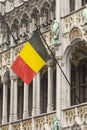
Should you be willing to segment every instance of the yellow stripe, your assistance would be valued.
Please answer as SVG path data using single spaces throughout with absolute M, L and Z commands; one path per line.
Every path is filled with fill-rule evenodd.
M 39 55 L 31 45 L 29 42 L 27 42 L 22 50 L 19 55 L 20 55 L 23 60 L 24 60 L 26 64 L 32 68 L 35 72 L 38 72 L 46 63 Z

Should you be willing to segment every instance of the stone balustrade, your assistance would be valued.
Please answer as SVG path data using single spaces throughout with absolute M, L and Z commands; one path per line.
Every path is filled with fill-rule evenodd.
M 79 38 L 83 40 L 86 40 L 87 38 L 87 33 L 85 31 L 85 26 L 83 14 L 83 10 L 86 9 L 84 7 L 80 9 L 72 12 L 72 13 L 69 14 L 64 17 L 61 18 L 63 24 L 62 27 L 62 32 L 61 30 L 62 34 L 60 35 L 64 38 L 62 38 L 63 52 L 65 51 L 67 47 L 71 45 L 74 40 Z
M 53 113 L 43 114 L 42 115 L 35 117 L 31 117 L 27 119 L 23 120 L 17 120 L 19 121 L 9 123 L 5 125 L 1 125 L 0 128 L 0 130 L 34 130 L 32 129 L 39 130 L 43 130 L 45 126 L 50 127 L 48 128 L 52 128 L 53 122 L 55 118 L 56 114 L 56 112 L 51 112 Z
M 84 127 L 82 128 L 87 129 L 87 103 L 83 103 L 83 104 L 73 106 L 69 108 L 63 110 L 63 118 L 64 116 L 63 121 L 64 121 L 63 125 L 64 129 L 71 130 L 72 126 L 73 128 L 75 124 L 79 126 L 80 128 Z
M 74 27 L 72 26 L 77 26 L 82 27 L 84 24 L 83 12 L 84 8 L 82 8 L 78 10 L 73 12 L 68 15 L 64 17 L 64 25 L 65 29 L 64 27 L 65 31 L 63 32 L 68 32 L 70 30 L 72 30 L 70 29 Z

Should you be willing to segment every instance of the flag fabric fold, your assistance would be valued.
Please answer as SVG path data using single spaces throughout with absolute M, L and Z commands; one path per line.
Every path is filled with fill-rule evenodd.
M 16 59 L 13 63 L 11 67 L 11 68 L 25 83 L 29 85 L 30 83 L 33 79 L 33 78 L 40 70 L 46 63 L 49 58 L 48 52 L 47 51 L 44 45 L 42 40 L 39 35 L 37 31 L 34 31 L 33 35 L 32 36 L 29 40 L 29 41 L 26 42 L 24 47 L 23 48 L 20 52 Z

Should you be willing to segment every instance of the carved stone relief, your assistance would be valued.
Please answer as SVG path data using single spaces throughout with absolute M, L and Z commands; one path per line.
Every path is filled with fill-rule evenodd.
M 69 40 L 71 41 L 75 39 L 75 38 L 82 37 L 82 33 L 80 29 L 76 27 L 75 27 L 70 31 L 69 36 Z
M 6 73 L 5 71 L 3 78 L 3 83 L 8 84 L 10 81 L 10 71 L 7 67 Z
M 80 126 L 79 125 L 75 123 L 72 128 L 71 130 L 81 130 Z

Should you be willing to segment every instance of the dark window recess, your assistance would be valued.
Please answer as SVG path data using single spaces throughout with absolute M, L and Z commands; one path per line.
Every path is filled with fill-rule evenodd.
M 87 102 L 87 59 L 83 60 L 79 61 L 80 62 L 76 64 L 78 65 L 71 63 L 71 105 L 74 105 L 82 103 Z
M 74 11 L 75 9 L 75 0 L 70 0 L 70 12 Z
M 86 3 L 87 5 L 87 0 L 82 0 L 82 5 L 83 7 Z
M 72 63 L 71 66 L 71 105 L 75 105 L 76 103 L 76 72 L 75 67 Z

